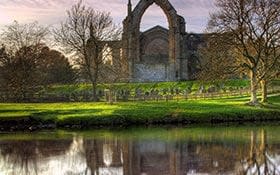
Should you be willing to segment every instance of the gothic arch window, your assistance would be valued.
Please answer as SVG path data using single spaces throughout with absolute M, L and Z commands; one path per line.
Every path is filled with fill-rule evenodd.
M 106 43 L 102 50 L 102 59 L 104 64 L 114 65 L 113 64 L 113 55 L 112 48 L 107 44 Z
M 154 3 L 155 4 L 153 4 L 147 8 L 141 19 L 140 24 L 140 31 L 144 32 L 144 31 L 148 30 L 158 24 L 161 24 L 162 27 L 167 28 L 168 28 L 168 22 L 166 14 L 165 14 L 161 8 L 161 7 Z
M 170 60 L 175 60 L 176 58 L 176 52 L 180 51 L 179 50 L 175 50 L 179 48 L 178 43 L 179 37 L 176 38 L 177 33 L 180 29 L 179 30 L 180 26 L 178 24 L 178 20 L 179 16 L 178 16 L 176 11 L 172 5 L 166 0 L 148 0 L 150 1 L 145 0 L 141 0 L 135 8 L 132 13 L 133 19 L 132 24 L 132 28 L 135 40 L 134 40 L 136 48 L 137 53 L 135 57 L 139 60 L 140 58 L 140 26 L 142 19 L 143 16 L 147 9 L 155 3 L 157 5 L 161 8 L 165 15 L 167 19 L 169 28 L 169 54 Z

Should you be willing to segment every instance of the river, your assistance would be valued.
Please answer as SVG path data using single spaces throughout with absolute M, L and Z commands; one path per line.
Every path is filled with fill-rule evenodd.
M 158 128 L 137 128 L 102 130 L 70 131 L 59 130 L 57 131 L 42 131 L 34 133 L 22 132 L 0 134 L 0 175 L 115 175 L 236 175 L 240 174 L 247 175 L 280 175 L 280 126 L 268 126 L 233 126 L 229 127 L 221 126 L 212 127 L 208 126 L 198 127 L 194 126 L 181 128 L 168 127 Z

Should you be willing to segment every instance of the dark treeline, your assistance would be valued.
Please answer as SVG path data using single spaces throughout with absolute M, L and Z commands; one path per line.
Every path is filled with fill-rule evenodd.
M 75 82 L 76 75 L 75 71 L 71 65 L 66 57 L 61 53 L 55 50 L 52 50 L 46 46 L 41 44 L 39 45 L 34 45 L 26 47 L 23 47 L 18 50 L 14 52 L 8 52 L 4 45 L 0 50 L 0 79 L 1 83 L 0 87 L 2 92 L 6 94 L 15 101 L 26 101 L 27 96 L 35 93 L 43 88 L 43 87 L 54 84 L 62 84 L 71 83 Z

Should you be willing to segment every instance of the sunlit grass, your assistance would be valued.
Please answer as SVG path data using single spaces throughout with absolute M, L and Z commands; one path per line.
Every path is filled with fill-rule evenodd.
M 91 102 L 68 103 L 0 103 L 0 119 L 12 119 L 30 117 L 40 120 L 49 120 L 57 122 L 75 123 L 79 123 L 80 121 L 92 123 L 108 123 L 116 121 L 121 122 L 144 123 L 165 120 L 174 120 L 178 119 L 178 121 L 185 119 L 200 121 L 200 120 L 207 121 L 211 119 L 228 120 L 234 120 L 235 118 L 246 119 L 254 118 L 256 116 L 261 117 L 263 114 L 272 112 L 268 115 L 273 115 L 277 114 L 279 116 L 270 116 L 274 119 L 280 118 L 280 95 L 269 98 L 270 103 L 257 107 L 252 107 L 245 104 L 248 100 L 248 98 L 238 97 L 226 99 L 204 100 L 182 100 L 177 102 L 176 100 L 167 102 L 163 101 L 159 102 L 122 102 L 111 105 L 104 103 L 89 103 Z

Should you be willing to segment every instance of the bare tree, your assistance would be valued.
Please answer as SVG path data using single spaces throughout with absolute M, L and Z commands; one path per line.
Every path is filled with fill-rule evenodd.
M 6 90 L 9 95 L 13 96 L 17 101 L 21 100 L 25 100 L 28 93 L 34 93 L 35 89 L 40 83 L 40 74 L 38 73 L 37 64 L 40 58 L 40 51 L 43 45 L 44 44 L 41 43 L 45 41 L 48 34 L 48 28 L 42 27 L 36 22 L 28 24 L 19 24 L 16 20 L 14 23 L 5 27 L 2 34 L 1 39 L 4 44 L 0 52 L 0 72 L 2 79 L 3 84 L 2 89 Z
M 38 46 L 39 45 L 46 42 L 49 32 L 48 27 L 44 27 L 40 25 L 36 22 L 25 24 L 20 24 L 16 21 L 14 21 L 13 24 L 6 26 L 3 31 L 1 39 L 2 39 L 3 44 L 5 44 L 7 51 L 13 52 L 14 53 L 24 47 L 34 46 Z
M 222 44 L 221 40 L 225 39 L 226 35 L 216 34 L 210 34 L 205 38 L 206 42 L 206 46 L 200 47 L 198 51 L 201 62 L 200 69 L 196 78 L 203 81 L 212 81 L 214 82 L 218 80 L 225 80 L 231 78 L 240 76 L 240 69 L 238 61 L 233 57 L 236 56 L 234 52 L 234 48 L 230 45 L 226 45 Z
M 28 46 L 30 47 L 23 47 L 14 54 L 8 54 L 5 50 L 2 52 L 2 56 L 0 56 L 0 72 L 3 82 L 2 86 L 2 90 L 10 96 L 8 99 L 15 101 L 24 101 L 28 100 L 27 98 L 35 92 L 38 85 L 40 85 L 40 76 L 39 71 L 37 68 L 37 62 L 40 57 L 40 53 L 37 47 Z
M 276 43 L 279 43 L 280 39 L 279 34 L 280 36 L 280 1 L 254 0 L 217 0 L 216 5 L 219 10 L 211 15 L 211 19 L 209 22 L 208 29 L 212 32 L 220 34 L 230 34 L 231 37 L 227 37 L 222 43 L 234 46 L 236 54 L 240 56 L 235 57 L 248 75 L 249 73 L 251 84 L 251 97 L 250 104 L 254 105 L 258 103 L 257 94 L 258 85 L 266 76 L 271 75 L 273 69 L 277 69 L 276 61 L 280 58 L 277 56 L 272 56 L 273 51 Z
M 82 1 L 80 1 L 72 7 L 67 13 L 68 17 L 61 25 L 59 29 L 54 30 L 55 39 L 66 53 L 75 55 L 77 59 L 77 63 L 80 67 L 86 74 L 86 78 L 90 80 L 92 85 L 93 95 L 94 102 L 98 100 L 96 91 L 101 67 L 102 64 L 104 64 L 103 50 L 105 45 L 105 41 L 110 41 L 119 39 L 121 32 L 120 28 L 113 23 L 113 20 L 109 13 L 96 11 L 91 8 L 86 6 L 82 4 Z
M 277 76 L 280 72 L 280 44 L 272 42 L 273 43 L 269 43 L 269 45 L 265 46 L 264 50 L 264 54 L 261 58 L 259 69 L 258 69 L 260 73 L 259 77 L 261 85 L 262 93 L 262 102 L 267 102 L 267 84 L 273 79 L 277 77 Z

